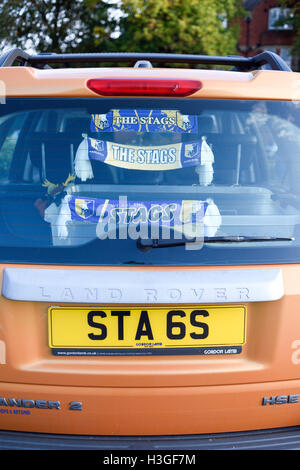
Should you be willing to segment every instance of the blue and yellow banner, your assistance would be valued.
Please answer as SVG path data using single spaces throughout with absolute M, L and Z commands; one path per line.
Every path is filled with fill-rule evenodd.
M 164 225 L 174 227 L 187 223 L 201 222 L 206 212 L 209 203 L 205 201 L 191 200 L 181 200 L 133 201 L 129 201 L 125 197 L 125 201 L 121 198 L 117 200 L 71 196 L 68 201 L 70 213 L 70 220 L 87 221 L 95 224 L 104 219 L 114 221 L 116 225 L 123 224 L 128 225 L 142 223 Z
M 125 132 L 145 132 L 150 133 L 154 132 L 189 133 L 198 133 L 197 116 L 189 115 L 184 115 L 176 110 L 152 110 L 138 109 L 134 110 L 124 109 L 121 110 L 112 110 L 105 114 L 93 114 L 91 118 L 91 125 L 90 130 L 93 132 L 116 132 L 120 131 Z
M 96 235 L 101 239 L 114 237 L 117 230 L 128 229 L 128 235 L 136 240 L 136 234 L 142 229 L 143 238 L 149 238 L 148 229 L 156 231 L 161 229 L 166 232 L 172 232 L 194 238 L 204 236 L 214 236 L 221 224 L 221 216 L 219 210 L 212 200 L 146 200 L 128 200 L 127 196 L 121 196 L 117 199 L 86 197 L 80 197 L 67 194 L 64 198 L 59 208 L 53 203 L 45 210 L 45 220 L 51 223 L 53 231 L 59 239 L 67 239 L 69 235 L 68 223 L 79 222 L 96 225 Z
M 187 143 L 176 143 L 165 145 L 154 146 L 152 145 L 146 146 L 126 145 L 121 143 L 95 139 L 90 137 L 86 134 L 82 134 L 83 140 L 77 150 L 75 158 L 75 174 L 81 181 L 85 181 L 94 177 L 91 164 L 91 160 L 99 161 L 117 167 L 132 170 L 141 170 L 160 171 L 178 169 L 186 167 L 202 165 L 209 165 L 213 174 L 212 165 L 214 161 L 214 155 L 204 136 L 200 140 Z M 205 167 L 206 173 L 209 169 Z
M 88 137 L 88 155 L 89 159 L 101 161 L 110 165 L 128 169 L 139 170 L 152 170 L 156 171 L 176 169 L 189 166 L 195 166 L 201 164 L 201 142 L 181 143 L 168 145 L 154 146 L 142 146 L 126 145 L 112 142 L 102 141 Z

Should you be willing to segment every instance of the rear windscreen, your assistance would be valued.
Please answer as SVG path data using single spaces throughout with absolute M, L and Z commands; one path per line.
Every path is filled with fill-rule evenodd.
M 7 262 L 100 265 L 211 265 L 299 262 L 300 258 L 300 111 L 298 103 L 277 101 L 172 99 L 44 98 L 9 98 L 0 108 L 0 261 Z

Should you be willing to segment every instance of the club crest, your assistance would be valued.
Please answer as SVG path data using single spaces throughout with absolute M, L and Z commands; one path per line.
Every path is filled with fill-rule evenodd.
M 86 220 L 87 219 L 93 216 L 95 207 L 95 202 L 94 200 L 82 199 L 77 199 L 76 197 L 75 204 L 75 211 L 77 215 L 81 218 Z

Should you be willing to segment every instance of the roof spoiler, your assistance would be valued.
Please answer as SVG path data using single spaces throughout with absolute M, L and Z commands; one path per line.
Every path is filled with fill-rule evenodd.
M 235 71 L 250 71 L 257 70 L 263 67 L 273 70 L 284 71 L 292 71 L 286 62 L 278 55 L 269 51 L 265 51 L 256 55 L 257 56 L 247 58 L 242 56 L 217 56 L 199 55 L 177 54 L 153 53 L 80 53 L 68 54 L 42 53 L 35 55 L 31 55 L 18 48 L 14 48 L 0 56 L 0 67 L 10 67 L 16 64 L 20 66 L 31 66 L 37 68 L 50 68 L 50 64 L 59 63 L 67 64 L 78 63 L 105 63 L 114 62 L 136 64 L 137 68 L 141 66 L 137 61 L 148 61 L 148 67 L 151 67 L 152 62 L 160 64 L 170 63 L 218 65 L 229 66 L 233 66 Z

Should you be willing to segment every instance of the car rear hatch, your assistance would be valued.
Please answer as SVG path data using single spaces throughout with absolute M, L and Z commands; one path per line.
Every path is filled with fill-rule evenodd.
M 9 94 L 0 110 L 0 163 L 2 171 L 0 190 L 0 213 L 2 293 L 0 307 L 0 429 L 48 433 L 99 435 L 162 435 L 216 433 L 297 425 L 300 389 L 299 372 L 299 258 L 298 123 L 299 111 L 287 88 L 282 89 L 283 75 L 290 84 L 295 75 L 288 72 L 255 72 L 173 71 L 180 82 L 198 82 L 199 88 L 186 97 L 155 97 L 103 96 L 88 85 L 88 80 L 115 78 L 116 69 L 42 70 L 20 67 L 18 79 L 14 67 L 1 70 Z M 156 80 L 171 83 L 168 70 L 120 69 L 117 78 L 142 83 L 148 94 Z M 271 81 L 274 85 L 266 96 L 266 87 Z

